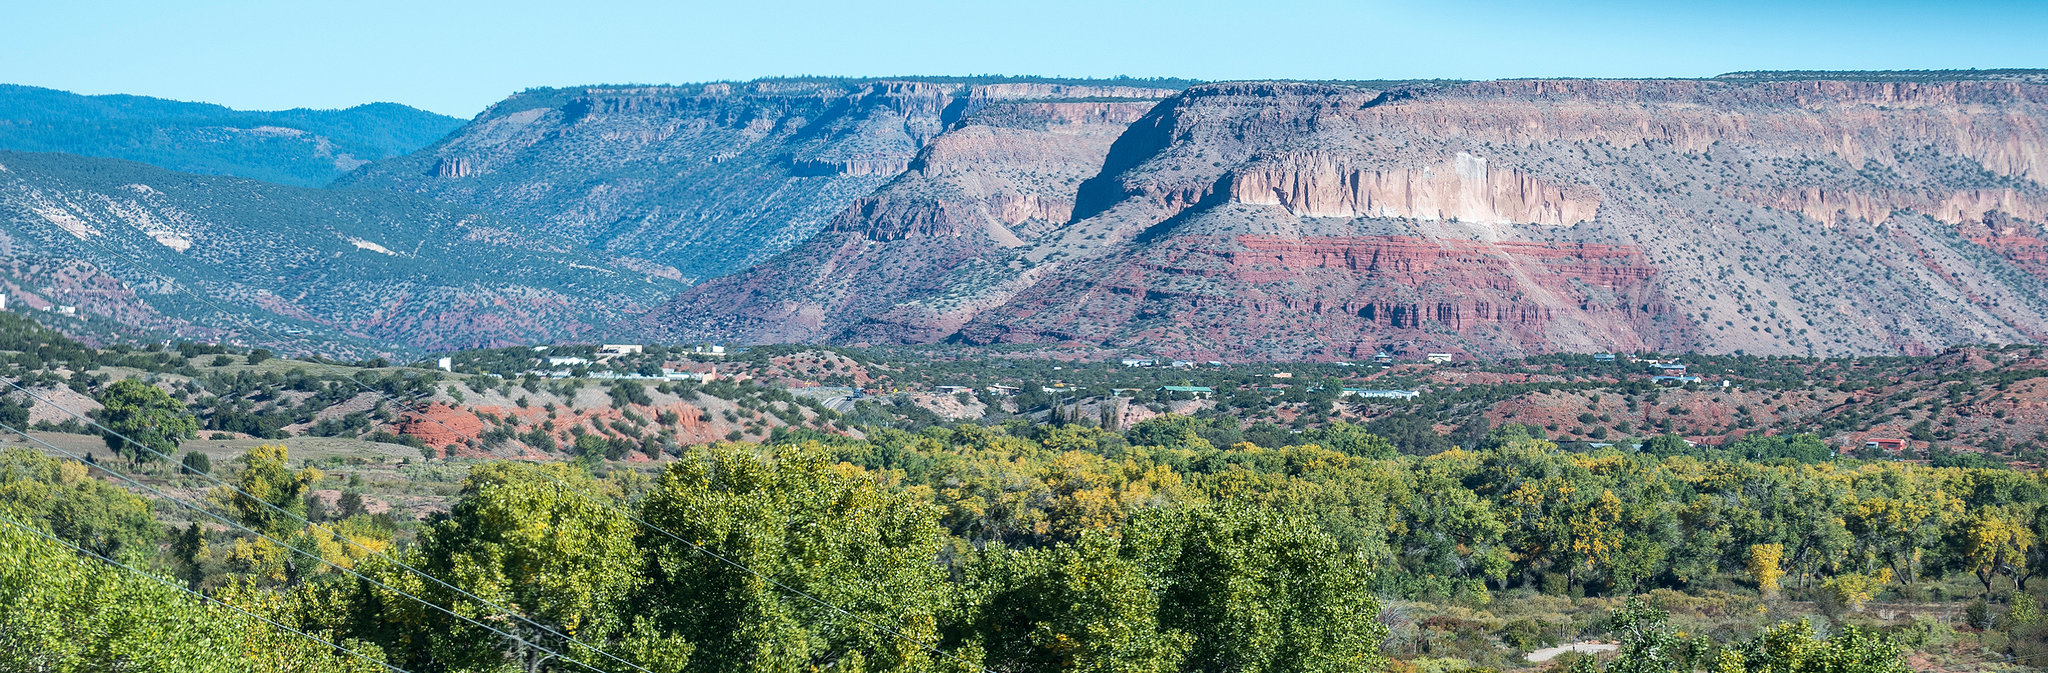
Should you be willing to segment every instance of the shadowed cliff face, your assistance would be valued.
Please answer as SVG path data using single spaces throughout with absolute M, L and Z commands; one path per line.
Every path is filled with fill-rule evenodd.
M 1386 92 L 1310 84 L 1238 83 L 1195 87 L 1132 118 L 1094 154 L 1071 152 L 1052 174 L 1082 176 L 1073 188 L 964 196 L 960 186 L 1045 164 L 1020 147 L 1052 140 L 1034 136 L 996 159 L 941 151 L 962 129 L 940 136 L 918 161 L 947 166 L 946 188 L 918 188 L 922 168 L 844 210 L 819 238 L 740 277 L 684 294 L 662 316 L 694 312 L 690 336 L 755 340 L 1080 342 L 1153 348 L 1188 356 L 1350 358 L 1384 349 L 1504 354 L 1649 348 L 1787 354 L 1912 353 L 1960 342 L 2038 341 L 2048 334 L 2048 288 L 2043 275 L 2048 86 L 2009 82 L 1507 81 Z M 990 230 L 996 202 L 1033 224 Z M 857 300 L 822 300 L 821 287 L 862 287 Z M 882 259 L 900 259 L 883 272 L 850 271 Z
M 1126 127 L 1169 92 L 1137 89 L 1092 92 L 1088 102 L 1043 102 L 1040 91 L 978 86 L 967 118 L 925 147 L 908 172 L 842 211 L 815 237 L 769 263 L 699 286 L 649 317 L 643 324 L 669 338 L 706 339 L 737 333 L 757 341 L 816 341 L 858 330 L 872 331 L 889 340 L 941 340 L 984 307 L 981 293 L 991 286 L 1010 288 L 993 296 L 1007 297 L 1021 281 L 1007 259 L 1056 234 L 1072 218 L 1079 184 L 1098 170 L 1110 145 Z M 1147 97 L 1105 101 L 1109 95 Z

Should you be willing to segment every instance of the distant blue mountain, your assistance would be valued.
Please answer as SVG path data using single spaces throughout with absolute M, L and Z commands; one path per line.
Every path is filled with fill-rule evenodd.
M 240 111 L 216 105 L 128 95 L 86 96 L 58 90 L 16 85 L 0 85 L 0 150 L 54 152 L 131 160 L 183 172 L 234 176 L 300 186 L 322 186 L 366 162 L 399 156 L 426 146 L 462 126 L 464 120 L 391 103 L 372 103 L 339 110 Z

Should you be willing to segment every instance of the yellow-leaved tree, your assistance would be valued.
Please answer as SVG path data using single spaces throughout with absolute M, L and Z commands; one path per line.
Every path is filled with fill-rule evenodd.
M 1759 591 L 1767 598 L 1775 597 L 1780 589 L 1779 582 L 1784 573 L 1782 566 L 1784 551 L 1782 544 L 1773 543 L 1752 545 L 1749 551 L 1747 569 L 1751 577 L 1757 584 Z

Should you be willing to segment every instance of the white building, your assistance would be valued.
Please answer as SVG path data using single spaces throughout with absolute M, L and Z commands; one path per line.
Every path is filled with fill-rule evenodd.
M 547 358 L 549 366 L 561 366 L 566 365 L 571 366 L 592 364 L 590 360 L 582 357 L 566 356 L 552 356 Z
M 437 361 L 438 368 L 445 371 L 452 371 L 452 357 L 440 357 Z
M 1359 389 L 1347 388 L 1342 391 L 1342 396 L 1349 396 L 1373 399 L 1411 399 L 1419 395 L 1419 391 L 1407 390 L 1377 389 Z
M 597 353 L 603 355 L 613 355 L 636 354 L 643 353 L 643 346 L 636 344 L 602 344 Z

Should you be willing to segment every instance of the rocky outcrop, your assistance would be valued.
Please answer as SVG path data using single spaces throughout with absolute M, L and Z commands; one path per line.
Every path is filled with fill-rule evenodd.
M 1349 167 L 1322 155 L 1298 155 L 1267 161 L 1231 172 L 1230 196 L 1235 202 L 1281 206 L 1297 217 L 1373 217 L 1463 221 L 1496 224 L 1514 223 L 1568 225 L 1593 219 L 1600 200 L 1590 189 L 1581 189 L 1572 194 L 1518 171 L 1505 168 L 1490 168 L 1487 158 L 1459 151 L 1444 165 L 1378 171 Z
M 1863 191 L 1810 187 L 1805 189 L 1772 191 L 1763 193 L 1735 193 L 1736 197 L 1754 204 L 1799 213 L 1814 221 L 1834 225 L 1850 219 L 1882 224 L 1902 213 L 1922 215 L 1951 224 L 1962 224 L 1981 221 L 1988 213 L 2001 212 L 2032 220 L 2048 220 L 2048 195 L 2012 188 L 1959 190 L 1945 193 L 1914 190 Z
M 473 437 L 477 437 L 486 429 L 483 421 L 468 409 L 460 409 L 436 402 L 410 411 L 404 415 L 398 426 L 401 434 L 419 439 L 423 443 L 438 450 L 448 451 L 470 457 L 478 457 L 484 455 L 464 445 Z
M 436 160 L 434 168 L 434 177 L 449 179 L 456 179 L 468 177 L 476 172 L 471 161 L 464 157 L 442 157 Z
M 1960 234 L 1967 240 L 1994 252 L 2035 277 L 2048 282 L 2048 230 L 2038 223 L 2021 220 L 2001 211 L 1989 211 L 1980 220 L 1959 226 Z
M 792 158 L 793 173 L 798 176 L 814 177 L 829 176 L 893 176 L 908 170 L 912 157 L 907 155 L 860 156 L 828 159 L 824 158 Z

